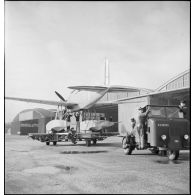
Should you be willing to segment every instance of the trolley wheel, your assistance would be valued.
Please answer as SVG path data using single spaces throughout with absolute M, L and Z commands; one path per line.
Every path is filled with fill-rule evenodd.
M 168 150 L 168 159 L 171 160 L 177 160 L 179 156 L 179 150 Z
M 91 144 L 91 140 L 86 140 L 86 146 L 88 146 L 88 148 Z
M 50 142 L 46 142 L 46 145 L 50 145 Z
M 94 146 L 97 142 L 97 140 L 95 138 L 93 141 Z
M 160 156 L 167 156 L 167 150 L 160 150 L 159 153 Z
M 56 145 L 57 143 L 57 141 L 53 141 L 53 145 Z
M 157 148 L 153 148 L 150 150 L 152 153 L 153 154 L 159 154 L 159 149 Z

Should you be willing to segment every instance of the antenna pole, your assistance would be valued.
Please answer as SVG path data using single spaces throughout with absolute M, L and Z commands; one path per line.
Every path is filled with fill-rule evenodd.
M 109 67 L 108 60 L 109 59 L 105 58 L 105 76 L 104 85 L 107 86 L 110 84 L 110 78 Z

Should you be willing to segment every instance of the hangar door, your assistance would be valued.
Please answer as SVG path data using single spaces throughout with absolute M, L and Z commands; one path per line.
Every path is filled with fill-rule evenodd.
M 34 120 L 21 121 L 20 124 L 20 135 L 28 135 L 28 133 L 38 133 L 38 119 L 34 119 Z
M 119 127 L 119 131 L 120 135 L 124 135 L 131 130 L 130 121 L 131 118 L 135 118 L 135 120 L 137 120 L 137 116 L 139 111 L 138 112 L 139 107 L 143 107 L 147 105 L 148 103 L 148 97 L 141 97 L 143 98 L 139 98 L 131 100 L 124 101 L 122 104 L 119 104 L 118 109 L 118 115 Z

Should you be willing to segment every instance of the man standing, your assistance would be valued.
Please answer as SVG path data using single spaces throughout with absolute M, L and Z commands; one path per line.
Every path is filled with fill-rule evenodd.
M 137 128 L 139 139 L 139 148 L 142 149 L 144 148 L 146 139 L 146 122 L 147 116 L 150 111 L 149 108 L 146 112 L 145 109 L 147 109 L 143 107 L 143 108 L 141 107 L 138 109 L 139 111 L 137 123 Z
M 71 119 L 72 115 L 71 113 L 67 112 L 66 115 L 67 129 L 68 130 L 70 130 Z
M 186 101 L 182 101 L 184 100 L 180 101 L 179 110 L 179 118 L 186 118 L 187 112 Z
M 76 119 L 76 132 L 79 133 L 80 131 L 80 114 L 81 113 L 77 112 L 75 113 L 74 114 L 74 115 Z

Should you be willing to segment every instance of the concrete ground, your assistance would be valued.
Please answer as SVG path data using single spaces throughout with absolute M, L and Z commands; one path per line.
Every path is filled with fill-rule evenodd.
M 58 143 L 56 147 L 52 145 L 48 146 L 44 143 L 38 142 L 24 136 L 5 135 L 5 194 L 54 194 L 87 193 L 98 193 L 115 194 L 115 193 L 142 194 L 190 194 L 190 172 L 189 151 L 181 151 L 179 159 L 175 162 L 171 162 L 165 157 L 154 155 L 149 151 L 139 151 L 135 150 L 132 155 L 124 155 L 121 145 L 121 137 L 110 137 L 101 142 L 96 145 L 87 148 L 84 141 L 74 145 L 68 142 Z

